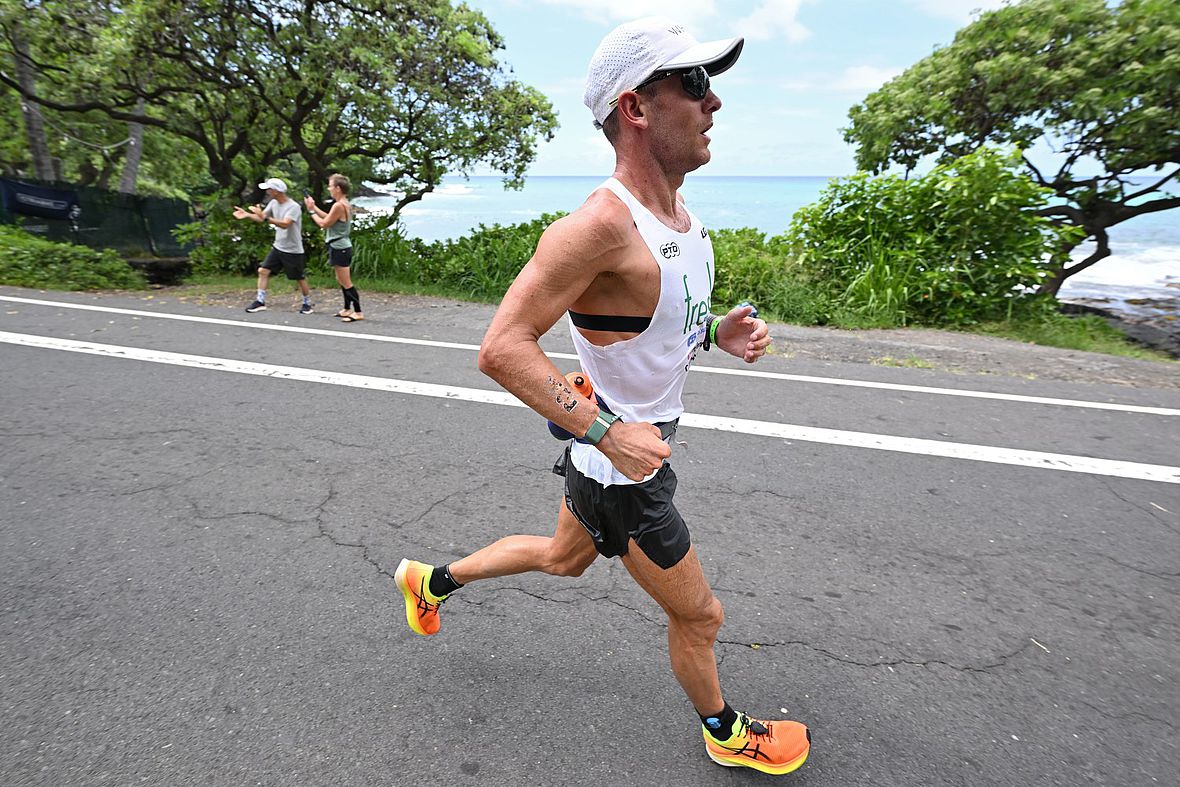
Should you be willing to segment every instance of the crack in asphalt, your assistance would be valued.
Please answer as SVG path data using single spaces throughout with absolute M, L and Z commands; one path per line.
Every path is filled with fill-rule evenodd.
M 1108 479 L 1098 477 L 1109 492 L 1121 501 L 1127 504 L 1146 513 L 1152 521 L 1162 526 L 1170 532 L 1176 535 L 1180 535 L 1180 530 L 1164 520 L 1159 513 L 1139 504 L 1138 502 L 1129 499 L 1114 488 Z
M 1141 711 L 1132 711 L 1124 713 L 1111 713 L 1110 706 L 1104 707 L 1100 707 L 1091 703 L 1081 700 L 1077 700 L 1080 704 L 1092 710 L 1099 716 L 1109 716 L 1118 719 L 1125 720 L 1138 719 L 1150 721 L 1150 722 L 1168 727 L 1170 729 L 1176 729 L 1175 724 L 1165 719 L 1155 717 Z
M 1175 579 L 1180 576 L 1180 572 L 1174 573 L 1158 572 L 1124 563 L 1104 553 L 1096 552 L 1092 552 L 1091 555 L 1105 559 L 1125 569 L 1140 573 L 1160 579 L 1167 580 Z
M 919 660 L 903 658 L 865 662 L 841 656 L 802 640 L 794 640 L 768 643 L 758 642 L 747 643 L 739 641 L 717 639 L 718 644 L 754 649 L 801 646 L 838 662 L 849 665 L 870 668 L 900 666 L 914 666 L 918 667 L 943 666 L 960 672 L 990 674 L 993 670 L 1005 666 L 1009 660 L 1019 655 L 1029 648 L 1031 643 L 1025 645 L 1010 653 L 997 656 L 997 662 L 977 666 L 956 664 L 939 659 L 931 659 Z
M 127 492 L 120 492 L 119 495 L 132 496 L 142 494 L 147 492 L 165 490 L 202 478 L 224 469 L 230 465 L 223 464 L 193 475 L 188 475 L 178 479 L 171 479 L 167 481 L 163 481 L 157 484 Z
M 331 532 L 325 521 L 325 509 L 337 497 L 337 492 L 335 482 L 330 482 L 327 494 L 317 505 L 315 509 L 315 523 L 321 537 L 338 547 L 360 550 L 362 559 L 376 570 L 380 574 L 394 580 L 395 575 L 382 567 L 379 561 L 370 556 L 368 544 L 360 543 L 352 543 L 341 540 Z
M 498 480 L 485 482 L 475 487 L 459 489 L 446 495 L 439 499 L 433 502 L 417 516 L 412 519 L 398 524 L 402 528 L 417 525 L 436 508 L 441 505 L 454 498 L 474 493 L 486 488 L 499 481 Z

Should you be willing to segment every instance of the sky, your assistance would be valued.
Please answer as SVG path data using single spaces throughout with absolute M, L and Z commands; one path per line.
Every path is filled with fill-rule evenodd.
M 747 41 L 737 65 L 713 80 L 713 88 L 722 101 L 711 135 L 712 162 L 700 174 L 723 176 L 775 175 L 838 176 L 855 173 L 854 149 L 842 140 L 841 129 L 848 124 L 848 110 L 881 85 L 933 51 L 952 42 L 956 31 L 971 21 L 976 10 L 1001 7 L 1003 0 L 467 0 L 467 5 L 482 11 L 505 40 L 506 48 L 498 56 L 519 80 L 543 92 L 555 106 L 561 126 L 552 142 L 543 143 L 528 175 L 601 175 L 614 167 L 613 153 L 582 102 L 586 66 L 600 40 L 619 23 L 650 15 L 664 15 L 682 24 L 701 42 L 743 35 Z

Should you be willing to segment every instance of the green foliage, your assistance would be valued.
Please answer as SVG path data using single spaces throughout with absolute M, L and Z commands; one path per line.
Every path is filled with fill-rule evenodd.
M 1013 171 L 1017 160 L 986 148 L 937 168 L 925 177 L 907 180 L 895 175 L 872 177 L 864 173 L 831 182 L 816 203 L 797 211 L 785 241 L 796 257 L 803 277 L 827 297 L 833 320 L 862 326 L 922 324 L 961 324 L 1002 317 L 1019 307 L 1046 274 L 1044 257 L 1061 242 L 1049 220 L 1037 214 L 1048 193 L 1025 176 Z
M 765 234 L 750 228 L 712 230 L 710 234 L 714 250 L 716 277 L 712 297 L 713 309 L 721 313 L 744 301 L 754 302 L 763 318 L 810 324 L 826 321 L 826 300 L 816 297 L 816 292 L 802 280 L 798 266 L 788 257 L 782 238 L 766 239 Z
M 844 138 L 858 146 L 857 163 L 862 169 L 878 171 L 892 161 L 912 170 L 924 155 L 938 155 L 945 161 L 965 154 L 984 144 L 1016 145 L 1026 150 L 1045 137 L 1057 141 L 1070 166 L 1082 155 L 1099 160 L 1111 174 L 1175 162 L 1180 125 L 1174 110 L 1180 89 L 1180 6 L 1171 0 L 1128 0 L 1116 5 L 1099 0 L 1025 0 L 986 14 L 958 32 L 952 45 L 934 52 L 852 109 Z
M 0 174 L 13 175 L 20 173 L 28 167 L 30 156 L 24 130 L 24 122 L 20 109 L 19 94 L 0 83 L 0 128 L 10 129 L 8 133 L 0 135 Z
M 15 286 L 72 290 L 119 289 L 145 289 L 146 285 L 144 278 L 115 253 L 108 250 L 97 251 L 86 247 L 49 241 L 30 234 L 16 227 L 0 225 L 0 284 Z
M 1053 170 L 1042 171 L 1026 160 L 1028 171 L 1059 198 L 1043 211 L 1057 222 L 1080 230 L 1063 238 L 1052 276 L 1042 288 L 1053 294 L 1067 277 L 1109 255 L 1107 228 L 1140 214 L 1180 207 L 1180 199 L 1166 186 L 1180 171 L 1180 4 L 1172 0 L 1024 0 L 981 15 L 978 20 L 959 31 L 952 46 L 937 50 L 852 108 L 844 139 L 855 145 L 858 168 L 879 173 L 895 163 L 910 172 L 929 156 L 946 163 L 986 145 L 1053 150 Z M 1097 240 L 1097 252 L 1069 268 L 1069 250 L 1088 236 Z M 1133 174 L 1154 171 L 1156 182 L 1146 188 L 1130 179 Z M 1079 167 L 1092 170 L 1096 161 L 1101 173 L 1097 177 L 1077 174 Z
M 456 239 L 425 243 L 416 239 L 406 239 L 397 226 L 379 230 L 359 230 L 353 234 L 354 248 L 353 274 L 358 277 L 390 278 L 406 284 L 428 287 L 462 297 L 480 300 L 498 300 L 531 257 L 543 231 L 562 214 L 547 214 L 536 220 L 514 225 L 481 225 L 469 234 Z
M 406 237 L 397 226 L 385 229 L 358 229 L 353 235 L 355 252 L 352 267 L 354 278 L 392 282 L 421 290 L 463 298 L 497 302 L 532 255 L 543 231 L 562 214 L 547 214 L 538 219 L 513 225 L 483 226 L 458 239 L 429 243 Z M 809 288 L 799 281 L 797 269 L 787 261 L 784 244 L 778 239 L 767 240 L 764 234 L 752 229 L 722 230 L 711 232 L 716 262 L 716 280 L 712 299 L 718 308 L 728 308 L 746 299 L 756 303 L 763 316 L 812 324 L 823 316 L 820 303 Z
M 541 139 L 551 139 L 557 124 L 550 101 L 534 89 L 519 83 L 496 57 L 505 44 L 481 12 L 443 0 L 392 3 L 387 0 L 270 0 L 262 14 L 253 0 L 139 0 L 133 3 L 95 3 L 82 10 L 63 0 L 0 0 L 0 28 L 9 33 L 18 23 L 27 34 L 38 67 L 38 91 L 59 113 L 99 114 L 123 124 L 137 118 L 147 127 L 189 142 L 186 152 L 199 146 L 212 180 L 221 188 L 247 195 L 260 178 L 289 171 L 319 195 L 333 171 L 395 185 L 409 203 L 438 184 L 447 172 L 465 173 L 482 164 L 503 173 L 510 184 L 519 185 Z M 0 34 L 0 61 L 9 44 Z M 153 182 L 167 182 L 155 172 Z M 133 110 L 143 100 L 142 114 Z

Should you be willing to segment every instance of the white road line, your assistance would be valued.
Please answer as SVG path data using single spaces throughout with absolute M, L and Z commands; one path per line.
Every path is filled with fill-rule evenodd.
M 1159 465 L 903 437 L 686 413 L 680 422 L 686 427 L 741 433 L 757 436 L 1029 467 L 1180 484 L 1180 467 Z M 503 392 L 241 361 L 6 332 L 0 332 L 0 342 L 17 345 L 274 378 L 361 388 L 413 395 L 518 407 L 524 407 L 515 397 Z
M 989 392 L 788 374 L 764 371 L 705 366 L 698 363 L 691 368 L 693 372 L 739 376 L 795 382 L 888 390 L 912 393 L 998 400 L 1033 404 L 1074 407 L 1180 417 L 1180 409 Z M 478 352 L 480 345 L 415 339 L 349 331 L 309 328 L 140 310 L 52 301 L 0 295 L 0 301 L 162 319 L 176 320 L 233 327 L 335 337 Z M 576 360 L 575 353 L 546 353 L 550 358 Z
M 837 385 L 849 387 L 858 387 L 926 394 L 998 400 L 1037 404 L 1142 413 L 1167 416 L 1180 416 L 1180 409 L 1126 404 L 1009 394 L 971 390 L 951 389 L 879 382 L 828 378 L 739 369 L 727 369 L 694 365 L 692 370 L 707 373 L 723 373 L 738 376 L 756 376 L 772 379 L 780 379 L 797 382 Z

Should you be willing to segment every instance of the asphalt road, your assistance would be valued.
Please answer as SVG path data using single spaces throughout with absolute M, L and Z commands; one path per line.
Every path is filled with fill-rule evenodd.
M 561 481 L 548 472 L 561 447 L 528 409 L 472 400 L 466 389 L 498 390 L 474 366 L 491 308 L 420 299 L 354 326 L 284 308 L 258 314 L 156 298 L 0 290 L 0 712 L 0 783 L 7 785 L 720 785 L 769 783 L 777 778 L 720 768 L 706 759 L 695 715 L 668 669 L 663 616 L 616 561 L 600 560 L 577 580 L 528 575 L 472 585 L 447 601 L 440 636 L 420 639 L 409 631 L 392 575 L 402 557 L 445 563 L 509 532 L 549 533 L 557 510 Z M 678 501 L 727 618 L 717 650 L 728 701 L 764 719 L 785 714 L 810 724 L 815 742 L 809 763 L 783 781 L 798 785 L 1173 784 L 1180 767 L 1180 390 L 811 362 L 778 354 L 752 368 L 765 372 L 1139 406 L 1137 411 L 712 373 L 690 373 L 685 402 L 691 413 L 755 421 L 747 433 L 684 427 L 672 458 L 680 479 Z M 831 443 L 820 429 L 980 446 L 977 459 L 945 458 L 882 438 L 881 449 Z M 994 448 L 1111 460 L 1109 470 L 1075 472 L 989 459 Z M 386 389 L 366 378 L 429 383 L 459 392 L 439 397 Z M 15 298 L 216 319 L 204 322 L 25 303 Z M 187 365 L 136 358 L 137 349 L 221 359 Z M 556 353 L 572 352 L 563 328 L 544 341 Z M 744 365 L 711 352 L 700 364 L 734 370 Z M 759 424 L 794 424 L 802 437 L 782 438 Z M 90 355 L 63 341 L 119 347 Z M 261 330 L 258 326 L 314 328 L 322 333 Z M 302 378 L 274 367 L 318 371 Z

